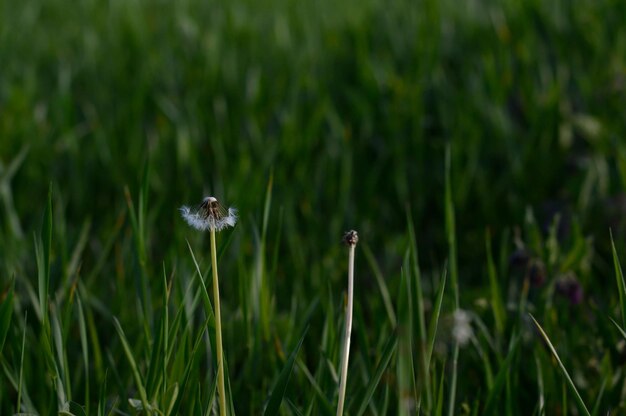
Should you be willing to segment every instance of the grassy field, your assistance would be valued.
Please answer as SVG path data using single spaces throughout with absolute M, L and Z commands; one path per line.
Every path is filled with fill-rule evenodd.
M 348 415 L 601 415 L 626 413 L 626 288 L 618 260 L 626 261 L 626 2 L 617 0 L 543 1 L 434 0 L 254 1 L 0 0 L 0 414 L 121 414 L 190 415 L 219 414 L 210 235 L 187 226 L 178 209 L 212 195 L 240 212 L 236 226 L 216 234 L 228 413 L 232 414 L 331 415 L 336 414 L 348 275 L 348 248 L 340 243 L 345 230 L 357 230 L 353 321 L 345 409 Z

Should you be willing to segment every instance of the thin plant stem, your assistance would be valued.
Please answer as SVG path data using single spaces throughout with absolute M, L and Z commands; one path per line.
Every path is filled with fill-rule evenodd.
M 216 346 L 217 378 L 217 385 L 220 405 L 220 416 L 226 416 L 227 412 L 226 407 L 226 396 L 222 339 L 219 285 L 217 265 L 216 232 L 229 227 L 233 227 L 237 220 L 237 211 L 233 208 L 228 208 L 228 210 L 221 206 L 216 198 L 212 196 L 205 197 L 200 205 L 194 208 L 183 206 L 179 209 L 184 220 L 192 227 L 202 231 L 210 230 L 212 268 L 213 274 L 213 288 L 215 311 Z
M 349 356 L 350 348 L 350 341 L 352 325 L 353 309 L 353 295 L 354 289 L 353 284 L 354 270 L 355 244 L 349 244 L 349 259 L 348 282 L 348 297 L 346 311 L 346 317 L 343 344 L 343 349 L 340 361 L 341 365 L 339 394 L 337 412 L 337 416 L 342 416 L 345 400 Z
M 213 274 L 213 285 L 215 312 L 216 341 L 217 361 L 218 392 L 220 404 L 220 416 L 226 416 L 226 403 L 225 386 L 223 362 L 222 336 L 221 325 L 220 298 L 219 293 L 219 284 L 217 266 L 217 257 L 215 228 L 213 226 L 210 231 L 212 268 Z
M 21 400 L 23 377 L 24 350 L 25 348 L 25 337 L 27 325 L 27 320 L 28 316 L 26 311 L 24 321 L 24 328 L 22 341 L 22 345 L 20 363 L 19 383 L 18 385 L 17 408 L 17 413 L 20 413 L 21 404 Z

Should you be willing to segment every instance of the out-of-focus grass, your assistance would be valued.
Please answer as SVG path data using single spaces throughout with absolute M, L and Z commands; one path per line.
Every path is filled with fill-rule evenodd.
M 213 405 L 214 393 L 214 322 L 201 305 L 208 298 L 198 278 L 210 276 L 208 238 L 185 226 L 176 209 L 211 194 L 240 209 L 240 223 L 220 238 L 224 348 L 234 408 L 240 414 L 257 414 L 283 397 L 282 414 L 334 414 L 346 264 L 339 239 L 345 229 L 358 229 L 365 250 L 357 249 L 355 312 L 347 403 L 349 413 L 393 414 L 419 406 L 426 414 L 507 413 L 577 411 L 559 371 L 565 368 L 587 409 L 623 410 L 620 333 L 608 317 L 621 322 L 608 227 L 612 227 L 617 256 L 623 259 L 626 168 L 626 3 L 613 0 L 569 2 L 465 1 L 249 1 L 0 1 L 0 335 L 7 333 L 0 355 L 0 414 L 34 410 L 44 415 L 59 410 L 105 414 L 114 408 L 127 413 L 150 407 L 163 413 L 200 414 Z M 457 306 L 470 312 L 473 335 L 454 365 L 453 312 Z M 560 357 L 558 368 L 527 314 L 535 315 Z M 444 160 L 450 146 L 449 197 L 445 197 Z M 585 291 L 581 303 L 576 303 L 574 281 Z M 414 223 L 408 234 L 407 209 Z M 52 181 L 50 205 L 45 200 Z

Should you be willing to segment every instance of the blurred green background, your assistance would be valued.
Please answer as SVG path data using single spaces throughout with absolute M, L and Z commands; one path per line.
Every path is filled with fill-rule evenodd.
M 13 316 L 22 322 L 37 275 L 33 237 L 38 238 L 50 182 L 53 190 L 53 245 L 50 297 L 63 305 L 64 293 L 80 279 L 83 302 L 93 309 L 102 349 L 123 367 L 124 359 L 110 317 L 117 316 L 130 337 L 140 337 L 143 328 L 134 321 L 159 305 L 163 273 L 190 280 L 194 269 L 185 239 L 204 268 L 208 263 L 208 240 L 182 222 L 177 208 L 212 194 L 241 212 L 238 228 L 219 237 L 228 242 L 220 265 L 227 322 L 226 350 L 238 351 L 238 322 L 243 303 L 259 272 L 265 276 L 262 296 L 272 318 L 269 339 L 281 339 L 290 349 L 315 299 L 332 306 L 339 325 L 345 278 L 345 253 L 339 242 L 343 232 L 354 227 L 372 252 L 395 298 L 407 242 L 407 212 L 413 216 L 427 295 L 433 297 L 435 281 L 448 256 L 444 219 L 444 164 L 446 149 L 450 147 L 453 200 L 455 204 L 461 305 L 471 310 L 487 292 L 485 231 L 491 232 L 498 271 L 507 276 L 508 258 L 519 242 L 531 239 L 524 229 L 535 217 L 538 247 L 558 217 L 556 244 L 563 248 L 553 255 L 567 257 L 585 289 L 585 304 L 597 314 L 618 316 L 608 230 L 611 226 L 618 248 L 623 246 L 626 209 L 626 2 L 618 0 L 544 1 L 321 0 L 312 2 L 282 0 L 192 1 L 1 0 L 0 5 L 0 280 L 5 294 L 13 277 L 20 299 Z M 231 351 L 231 380 L 237 387 L 240 414 L 256 413 L 281 366 L 275 357 L 257 366 L 271 368 L 266 377 L 250 377 L 246 355 Z M 357 253 L 357 292 L 364 324 L 376 332 L 384 311 L 371 267 Z M 313 357 L 328 312 L 316 309 L 305 347 Z M 472 391 L 472 359 L 468 359 L 466 378 L 459 377 L 459 400 L 471 402 L 482 393 Z M 559 325 L 580 334 L 597 324 L 576 321 L 565 307 Z M 0 401 L 2 413 L 15 411 L 15 393 L 6 380 Z M 130 221 L 126 186 L 135 209 L 145 212 L 139 238 Z M 27 381 L 47 405 L 54 407 L 54 397 L 32 379 Z M 68 351 L 80 351 L 76 328 L 68 323 Z M 19 343 L 3 352 L 10 369 L 19 361 Z M 267 230 L 263 232 L 263 215 L 268 186 L 272 188 Z M 518 285 L 501 274 L 504 297 Z M 23 324 L 9 330 L 9 339 L 21 340 Z M 117 383 L 121 392 L 132 377 L 122 372 Z M 584 254 L 565 255 L 585 241 Z M 548 281 L 564 270 L 548 266 Z M 31 358 L 32 375 L 45 366 Z M 617 386 L 611 403 L 621 403 Z M 549 256 L 531 248 L 532 256 Z M 598 389 L 590 381 L 589 397 Z

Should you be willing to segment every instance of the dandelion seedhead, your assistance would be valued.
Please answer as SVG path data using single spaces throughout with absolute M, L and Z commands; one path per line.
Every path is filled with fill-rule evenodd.
M 217 375 L 217 386 L 219 401 L 220 416 L 226 416 L 226 396 L 223 353 L 222 338 L 222 332 L 219 289 L 219 282 L 217 266 L 216 232 L 228 227 L 234 226 L 237 220 L 236 210 L 233 208 L 224 209 L 215 197 L 209 196 L 203 199 L 202 203 L 195 208 L 184 206 L 180 208 L 182 216 L 189 225 L 201 231 L 209 230 L 211 243 L 211 258 L 213 279 L 214 311 L 215 320 Z
M 237 213 L 236 209 L 232 208 L 225 209 L 218 201 L 215 197 L 209 196 L 204 198 L 201 204 L 194 208 L 184 206 L 180 208 L 183 219 L 191 226 L 199 230 L 204 231 L 209 230 L 220 231 L 228 227 L 233 227 L 237 220 Z

